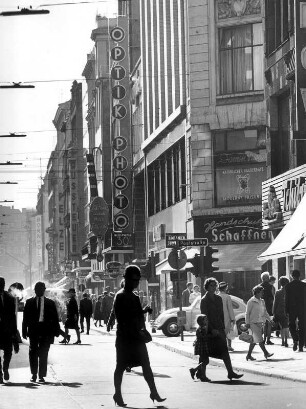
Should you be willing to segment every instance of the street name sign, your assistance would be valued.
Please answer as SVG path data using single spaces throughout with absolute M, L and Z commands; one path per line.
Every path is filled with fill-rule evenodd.
M 206 238 L 197 238 L 195 239 L 179 239 L 178 242 L 178 246 L 180 247 L 187 246 L 185 247 L 198 246 L 208 246 L 208 239 Z

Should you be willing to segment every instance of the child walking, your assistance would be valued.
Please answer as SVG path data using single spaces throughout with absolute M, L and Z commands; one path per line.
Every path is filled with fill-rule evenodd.
M 192 368 L 189 370 L 192 378 L 193 380 L 195 376 L 203 382 L 211 382 L 211 380 L 206 377 L 206 367 L 209 362 L 208 339 L 209 335 L 208 334 L 208 319 L 206 315 L 202 314 L 197 317 L 197 321 L 198 327 L 196 331 L 196 339 L 194 343 L 194 354 L 199 356 L 199 364 L 196 368 Z

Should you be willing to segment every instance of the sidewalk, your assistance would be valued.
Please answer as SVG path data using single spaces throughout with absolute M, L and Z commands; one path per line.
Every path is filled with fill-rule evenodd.
M 281 347 L 281 339 L 275 336 L 271 340 L 275 344 L 267 347 L 268 353 L 275 353 L 270 359 L 266 360 L 263 355 L 263 353 L 257 344 L 252 354 L 256 361 L 246 361 L 246 356 L 249 344 L 241 341 L 237 338 L 232 342 L 233 352 L 230 352 L 233 368 L 240 371 L 299 382 L 306 382 L 306 350 L 304 347 L 304 352 L 294 352 L 292 349 L 292 340 L 289 338 L 289 348 Z M 165 337 L 159 330 L 156 334 L 152 334 L 153 342 L 157 345 L 169 350 L 191 358 L 197 360 L 193 353 L 193 342 L 195 338 L 195 332 L 184 332 L 184 341 L 179 337 Z M 100 328 L 94 328 L 98 331 L 111 336 L 115 336 L 115 329 L 108 333 L 104 327 Z M 210 358 L 210 365 L 223 366 L 223 362 L 214 358 Z

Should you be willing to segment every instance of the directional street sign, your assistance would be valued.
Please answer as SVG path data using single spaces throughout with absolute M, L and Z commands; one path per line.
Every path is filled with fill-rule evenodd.
M 197 238 L 195 239 L 186 239 L 178 240 L 178 245 L 179 247 L 188 246 L 208 246 L 208 239 L 206 238 Z

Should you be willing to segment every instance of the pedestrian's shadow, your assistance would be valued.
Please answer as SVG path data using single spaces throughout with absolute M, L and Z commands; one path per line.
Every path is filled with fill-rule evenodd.
M 36 389 L 40 387 L 41 385 L 37 383 L 25 382 L 9 382 L 4 384 L 5 387 L 24 387 L 30 389 Z
M 154 372 L 154 374 L 153 372 L 154 377 L 163 378 L 171 378 L 171 376 L 164 374 Z M 136 375 L 142 376 L 143 374 L 143 372 L 134 370 L 132 369 L 130 373 L 134 373 Z
M 232 385 L 247 386 L 251 385 L 258 386 L 266 386 L 269 384 L 262 382 L 256 382 L 250 381 L 250 382 L 242 380 L 224 380 L 222 381 L 212 381 L 209 383 L 213 384 Z
M 59 384 L 66 387 L 74 388 L 78 388 L 82 386 L 84 384 L 77 382 L 63 382 Z
M 139 407 L 135 407 L 127 405 L 126 408 L 127 409 L 139 409 Z M 158 408 L 161 409 L 167 409 L 168 407 L 163 405 L 159 405 Z M 156 406 L 152 407 L 145 407 L 141 409 L 156 409 Z

